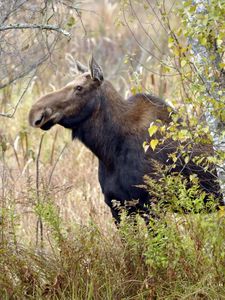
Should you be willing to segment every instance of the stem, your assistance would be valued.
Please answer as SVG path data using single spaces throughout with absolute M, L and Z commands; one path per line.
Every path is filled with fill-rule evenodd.
M 39 173 L 39 166 L 41 150 L 44 137 L 45 134 L 43 134 L 40 141 L 37 155 L 36 162 L 36 189 L 37 203 L 39 206 L 40 202 L 40 197 L 39 182 L 40 178 Z M 42 250 L 43 248 L 43 224 L 41 216 L 39 214 L 36 227 L 36 246 L 38 246 L 39 236 L 39 232 L 40 230 L 41 248 Z

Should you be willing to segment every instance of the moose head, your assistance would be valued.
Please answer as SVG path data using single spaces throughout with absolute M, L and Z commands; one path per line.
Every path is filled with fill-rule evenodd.
M 31 126 L 47 130 L 56 124 L 59 124 L 67 128 L 72 128 L 89 117 L 99 106 L 98 99 L 98 90 L 104 80 L 103 71 L 92 56 L 89 62 L 89 69 L 77 61 L 76 65 L 78 72 L 73 81 L 69 83 L 64 87 L 56 91 L 50 93 L 40 98 L 32 107 L 29 114 L 29 122 Z

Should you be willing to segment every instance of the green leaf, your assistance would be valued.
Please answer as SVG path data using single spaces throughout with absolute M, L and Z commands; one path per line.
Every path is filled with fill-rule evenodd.
M 188 131 L 185 129 L 181 129 L 178 133 L 178 139 L 181 140 L 186 140 L 187 139 L 189 135 L 188 136 Z
M 169 37 L 168 40 L 168 47 L 171 48 L 173 47 L 174 43 L 174 39 L 171 37 Z
M 204 46 L 207 44 L 207 40 L 206 37 L 201 37 L 200 40 L 200 44 Z
M 69 27 L 73 27 L 75 25 L 76 21 L 76 19 L 72 16 L 70 16 L 67 22 L 67 26 Z

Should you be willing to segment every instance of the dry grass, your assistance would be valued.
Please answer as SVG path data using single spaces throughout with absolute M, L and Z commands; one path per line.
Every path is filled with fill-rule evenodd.
M 0 146 L 0 195 L 1 199 L 0 216 L 0 299 L 133 299 L 225 299 L 224 284 L 224 224 L 224 220 L 216 215 L 188 217 L 182 219 L 168 216 L 155 225 L 157 234 L 148 233 L 142 221 L 138 221 L 138 227 L 131 226 L 125 219 L 119 231 L 115 228 L 109 209 L 104 203 L 97 177 L 97 159 L 78 141 L 72 142 L 69 131 L 57 126 L 45 134 L 28 126 L 27 117 L 30 106 L 38 97 L 48 91 L 61 86 L 73 78 L 68 65 L 65 61 L 65 53 L 70 53 L 81 60 L 85 61 L 93 49 L 107 76 L 123 94 L 129 94 L 132 87 L 144 87 L 157 94 L 166 95 L 176 95 L 177 82 L 172 78 L 166 78 L 167 86 L 156 61 L 149 59 L 145 67 L 151 67 L 153 72 L 144 70 L 140 78 L 134 75 L 138 68 L 138 59 L 143 63 L 151 55 L 139 49 L 135 40 L 131 38 L 128 28 L 122 25 L 123 14 L 117 1 L 112 2 L 105 0 L 93 2 L 85 6 L 96 12 L 83 13 L 83 19 L 87 33 L 85 37 L 82 27 L 74 29 L 74 37 L 70 43 L 62 42 L 59 48 L 52 57 L 52 61 L 40 70 L 29 89 L 23 102 L 19 108 L 14 119 L 1 119 Z M 151 33 L 151 37 L 159 43 L 162 49 L 165 42 L 165 37 L 158 21 L 152 17 L 151 22 L 143 22 Z M 26 84 L 25 80 L 3 93 L 2 100 L 4 109 L 6 96 L 15 102 Z M 135 22 L 131 24 L 137 37 L 150 50 L 157 52 Z M 128 48 L 133 59 L 124 64 Z M 140 7 L 138 13 L 145 15 Z M 158 53 L 162 59 L 163 54 Z M 166 229 L 165 222 L 169 225 Z
M 138 85 L 148 88 L 156 93 L 163 88 L 160 76 L 156 76 L 146 71 L 137 80 L 133 73 L 139 62 L 145 62 L 146 55 L 142 58 L 144 51 L 139 49 L 136 41 L 124 22 L 124 11 L 127 17 L 134 34 L 141 42 L 145 41 L 143 28 L 141 32 L 138 23 L 132 15 L 132 10 L 116 1 L 101 0 L 103 1 L 85 4 L 81 7 L 87 12 L 82 14 L 83 24 L 79 24 L 72 30 L 73 38 L 68 44 L 63 40 L 53 55 L 51 61 L 42 68 L 34 79 L 26 94 L 26 96 L 13 119 L 1 119 L 2 125 L 1 135 L 7 149 L 2 155 L 1 166 L 3 202 L 5 206 L 15 207 L 15 211 L 24 212 L 19 216 L 22 223 L 21 231 L 33 239 L 35 231 L 35 226 L 28 226 L 36 220 L 33 210 L 37 200 L 38 189 L 45 194 L 40 198 L 51 197 L 59 208 L 61 216 L 67 220 L 75 221 L 81 224 L 86 224 L 90 217 L 99 224 L 101 228 L 107 228 L 108 224 L 112 224 L 108 208 L 104 205 L 97 178 L 97 161 L 90 152 L 77 142 L 71 142 L 70 132 L 58 126 L 45 134 L 42 145 L 39 150 L 42 133 L 28 126 L 27 117 L 30 106 L 39 97 L 45 93 L 61 86 L 72 79 L 71 65 L 65 58 L 68 52 L 85 63 L 93 49 L 96 57 L 102 65 L 106 75 L 123 94 L 130 94 L 131 87 Z M 4 106 L 14 104 L 26 86 L 26 78 L 18 84 L 3 93 L 2 109 L 8 108 Z M 144 13 L 142 5 L 137 4 L 136 12 L 146 18 L 145 25 L 153 40 L 161 31 L 162 41 L 156 41 L 163 44 L 165 39 L 162 28 L 156 31 L 155 27 L 160 27 L 158 19 L 153 15 L 150 23 L 147 22 L 147 16 L 150 12 Z M 134 60 L 128 60 L 125 65 L 126 54 L 131 54 Z M 157 51 L 150 42 L 148 51 Z M 37 152 L 41 152 L 38 161 L 38 179 L 37 176 Z M 157 61 L 151 61 L 151 67 L 156 66 Z M 7 91 L 7 98 L 11 99 L 10 103 L 5 100 Z

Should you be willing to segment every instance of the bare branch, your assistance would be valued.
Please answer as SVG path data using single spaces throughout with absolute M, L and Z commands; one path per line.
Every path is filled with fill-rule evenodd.
M 13 24 L 5 25 L 0 26 L 0 31 L 5 31 L 15 29 L 36 29 L 47 30 L 56 31 L 64 35 L 70 39 L 71 37 L 70 33 L 67 31 L 55 25 L 43 24 L 36 24 L 21 23 L 17 24 Z
M 49 55 L 45 55 L 45 57 L 44 57 L 40 60 L 34 64 L 31 65 L 29 69 L 23 72 L 16 77 L 11 80 L 10 80 L 6 83 L 1 85 L 0 83 L 0 89 L 2 89 L 11 84 L 17 80 L 21 78 L 22 78 L 27 75 L 32 71 L 35 69 L 49 58 Z
M 168 32 L 166 28 L 163 23 L 158 14 L 151 3 L 151 1 L 147 0 L 146 1 L 150 7 L 158 21 L 162 27 L 165 31 L 168 36 Z
M 13 107 L 13 112 L 11 113 L 1 113 L 0 111 L 0 117 L 2 117 L 13 118 L 16 112 L 18 107 L 27 91 L 34 77 L 34 74 L 30 79 L 25 88 L 22 94 L 18 100 L 14 108 Z
M 144 46 L 139 40 L 136 36 L 135 33 L 132 29 L 129 24 L 129 21 L 127 19 L 124 6 L 122 8 L 123 18 L 126 25 L 131 35 L 137 44 L 140 48 L 141 49 L 147 53 L 151 56 L 156 60 L 160 62 L 160 64 L 168 67 L 172 69 L 177 69 L 172 66 L 173 65 L 168 65 L 168 64 L 164 62 L 157 56 L 151 51 Z
M 152 52 L 142 45 L 142 44 L 137 38 L 134 32 L 131 28 L 129 24 L 129 21 L 127 19 L 124 6 L 122 8 L 123 18 L 126 25 L 129 31 L 133 38 L 140 48 L 147 52 L 150 55 L 157 60 L 160 61 L 160 59 Z
M 143 31 L 155 47 L 158 50 L 160 54 L 164 54 L 161 51 L 160 47 L 158 46 L 154 40 L 150 35 L 148 31 L 147 31 L 143 25 L 142 19 L 141 21 L 140 19 L 134 8 L 131 0 L 129 0 L 129 2 L 132 12 L 137 20 L 139 25 L 140 25 L 140 29 L 141 27 Z

